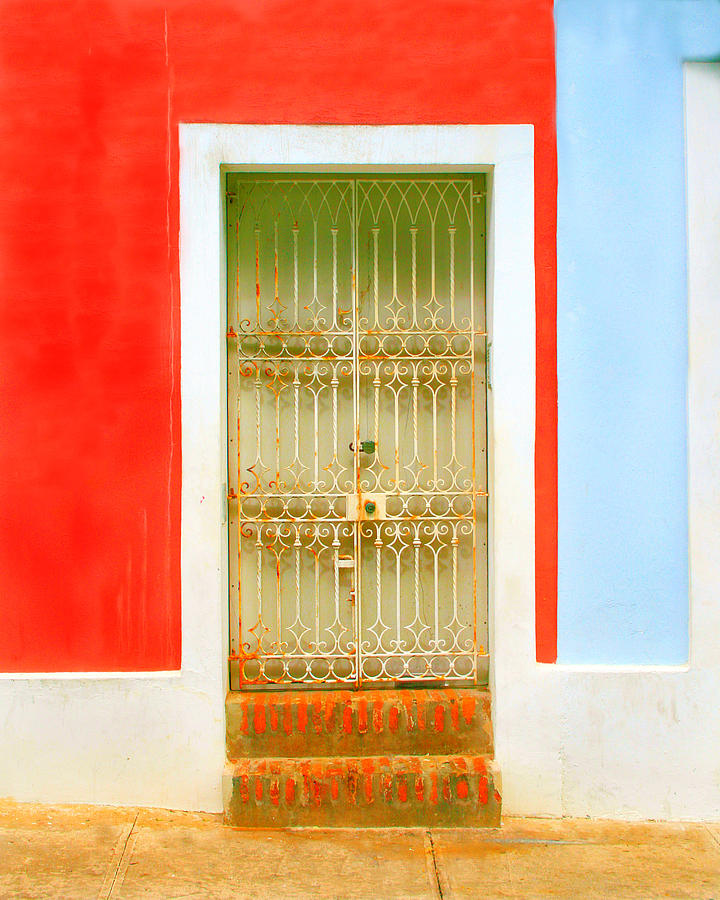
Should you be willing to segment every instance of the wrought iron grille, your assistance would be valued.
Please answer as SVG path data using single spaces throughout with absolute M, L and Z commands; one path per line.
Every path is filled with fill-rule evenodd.
M 231 627 L 231 686 L 383 682 L 475 682 L 487 642 L 486 565 L 487 534 L 484 276 L 484 177 L 294 177 L 227 173 L 228 382 Z

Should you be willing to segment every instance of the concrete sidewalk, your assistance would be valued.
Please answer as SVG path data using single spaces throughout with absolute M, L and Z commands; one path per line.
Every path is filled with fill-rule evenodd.
M 244 830 L 228 828 L 214 815 L 82 806 L 60 807 L 4 803 L 0 804 L 0 898 L 111 900 L 203 898 L 369 898 L 373 900 L 477 898 L 687 898 L 720 900 L 720 826 L 659 823 L 635 824 L 582 820 L 505 819 L 500 830 Z

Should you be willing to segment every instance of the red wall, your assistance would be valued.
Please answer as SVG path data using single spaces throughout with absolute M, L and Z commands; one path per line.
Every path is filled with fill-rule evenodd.
M 536 130 L 536 252 L 538 313 L 537 568 L 539 658 L 554 659 L 556 588 L 556 487 L 554 38 L 551 0 L 316 0 L 306 4 L 281 0 L 190 0 L 182 2 L 3 0 L 0 54 L 0 476 L 0 669 L 10 671 L 171 669 L 180 666 L 180 447 L 177 123 L 183 121 L 318 123 L 534 123 Z

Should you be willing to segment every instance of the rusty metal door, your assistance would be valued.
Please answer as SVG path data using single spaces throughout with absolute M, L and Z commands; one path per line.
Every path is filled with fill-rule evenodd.
M 484 176 L 331 177 L 227 174 L 229 505 L 231 622 L 231 686 L 388 683 L 476 682 L 487 642 L 486 559 L 487 535 L 484 276 Z

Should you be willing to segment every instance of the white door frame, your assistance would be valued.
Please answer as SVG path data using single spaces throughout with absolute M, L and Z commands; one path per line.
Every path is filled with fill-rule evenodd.
M 491 680 L 497 756 L 502 763 L 506 719 L 511 733 L 516 731 L 518 708 L 531 700 L 518 684 L 533 679 L 529 669 L 535 667 L 534 582 L 535 292 L 534 251 L 534 137 L 531 125 L 335 126 L 183 124 L 179 125 L 182 445 L 182 668 L 206 673 L 209 693 L 217 694 L 220 683 L 227 688 L 228 616 L 226 483 L 226 316 L 223 166 L 251 170 L 391 172 L 414 171 L 488 172 L 487 317 L 492 356 L 491 387 L 488 398 L 489 568 L 488 606 Z M 224 697 L 212 698 L 221 716 Z

